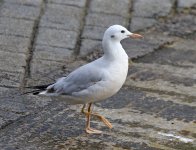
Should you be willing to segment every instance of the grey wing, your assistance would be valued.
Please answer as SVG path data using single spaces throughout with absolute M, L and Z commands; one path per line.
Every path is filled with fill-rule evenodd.
M 81 67 L 71 73 L 66 77 L 65 77 L 58 79 L 58 81 L 52 85 L 50 85 L 47 89 L 47 93 L 54 93 L 60 95 L 58 94 L 72 95 L 72 93 L 79 92 L 86 89 L 91 86 L 102 80 L 102 74 L 100 70 L 98 72 L 98 69 L 94 69 L 94 67 L 92 68 L 87 65 L 82 67 Z

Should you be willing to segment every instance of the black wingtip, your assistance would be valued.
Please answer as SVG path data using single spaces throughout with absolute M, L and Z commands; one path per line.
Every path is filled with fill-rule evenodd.
M 38 95 L 40 92 L 41 91 L 37 92 L 39 91 L 31 93 L 34 95 Z
M 30 94 L 37 95 L 42 91 L 44 90 L 34 90 L 32 91 L 28 91 L 21 94 L 21 95 L 25 95 Z
M 34 86 L 24 87 L 26 88 L 33 89 L 37 89 L 44 90 L 49 86 L 52 84 L 48 84 L 46 85 L 42 85 Z

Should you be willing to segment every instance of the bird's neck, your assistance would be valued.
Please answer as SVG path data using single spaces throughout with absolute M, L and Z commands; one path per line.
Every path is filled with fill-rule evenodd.
M 118 59 L 122 60 L 123 59 L 128 59 L 128 57 L 120 42 L 119 41 L 103 40 L 102 43 L 103 48 L 104 52 L 104 57 L 105 57 L 110 60 L 114 60 Z

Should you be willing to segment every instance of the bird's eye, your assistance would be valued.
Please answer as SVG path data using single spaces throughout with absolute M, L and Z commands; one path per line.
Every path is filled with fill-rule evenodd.
M 121 33 L 125 33 L 125 31 L 123 30 L 121 30 Z

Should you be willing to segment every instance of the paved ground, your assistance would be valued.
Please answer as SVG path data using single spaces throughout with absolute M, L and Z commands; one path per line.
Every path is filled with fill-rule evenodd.
M 26 150 L 85 149 L 107 149 L 158 150 L 192 150 L 196 149 L 195 141 L 196 137 L 196 36 L 196 0 L 190 0 L 70 0 L 0 0 L 0 119 L 0 150 L 9 150 L 22 149 Z M 20 95 L 21 92 L 26 91 L 25 86 L 35 85 L 43 83 L 53 82 L 57 78 L 68 73 L 78 66 L 93 60 L 101 55 L 101 39 L 106 28 L 113 24 L 120 24 L 135 32 L 140 33 L 146 37 L 142 40 L 123 40 L 123 45 L 132 61 L 125 85 L 119 93 L 106 101 L 96 104 L 94 110 L 106 116 L 113 124 L 114 128 L 109 130 L 95 118 L 93 126 L 105 131 L 102 135 L 87 135 L 83 130 L 85 123 L 84 117 L 80 112 L 81 105 L 72 106 L 46 98 L 42 98 L 30 95 Z

